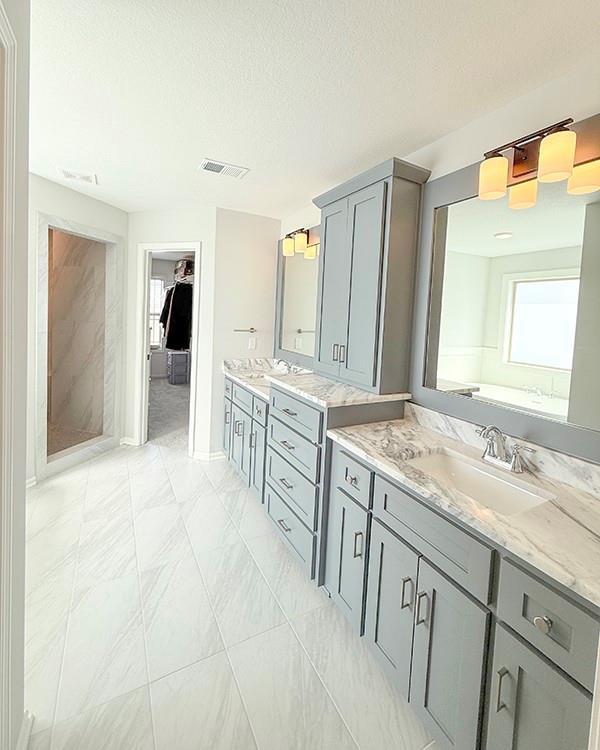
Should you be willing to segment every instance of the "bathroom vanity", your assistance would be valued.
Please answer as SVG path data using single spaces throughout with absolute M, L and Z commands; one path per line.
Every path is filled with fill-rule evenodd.
M 428 173 L 394 158 L 314 200 L 322 210 L 322 223 L 308 232 L 309 241 L 320 241 L 320 249 L 305 260 L 279 253 L 275 359 L 225 362 L 224 451 L 248 487 L 253 487 L 279 535 L 309 577 L 326 591 L 374 653 L 400 696 L 409 702 L 441 750 L 588 750 L 600 631 L 600 426 L 596 380 L 588 357 L 600 356 L 597 335 L 590 323 L 600 314 L 597 263 L 600 217 L 598 195 L 575 199 L 550 187 L 541 221 L 520 220 L 520 245 L 500 251 L 491 229 L 506 229 L 512 214 L 475 203 L 477 172 L 475 166 L 424 185 Z M 579 247 L 554 248 L 563 210 L 572 218 L 570 239 L 581 236 Z M 538 242 L 540 227 L 555 217 L 557 229 Z M 414 245 L 422 202 L 419 253 Z M 572 347 L 572 369 L 562 366 Z

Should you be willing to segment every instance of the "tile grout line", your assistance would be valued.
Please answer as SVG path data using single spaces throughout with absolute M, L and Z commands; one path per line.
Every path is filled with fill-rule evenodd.
M 142 626 L 145 662 L 147 682 L 146 683 L 147 696 L 150 712 L 150 720 L 154 750 L 157 750 L 156 732 L 154 718 L 154 713 L 152 705 L 152 699 L 150 687 L 150 674 L 147 641 L 147 629 L 143 602 L 140 567 L 139 561 L 137 539 L 134 517 L 131 487 L 131 472 L 129 462 L 127 460 L 128 491 L 134 547 L 136 562 L 136 574 L 138 586 L 138 590 L 141 622 Z M 166 473 L 161 451 L 159 451 L 161 464 Z
M 229 648 L 225 640 L 217 617 L 214 609 L 212 599 L 208 590 L 204 576 L 195 554 L 185 519 L 183 519 L 183 523 L 196 565 L 206 593 L 208 603 L 222 642 L 229 667 L 232 676 L 253 738 L 257 750 L 261 750 L 253 724 L 251 720 L 249 711 L 236 674 L 233 665 L 229 652 Z M 232 523 L 233 522 L 226 508 L 224 508 Z M 215 492 L 219 501 L 223 505 L 216 491 Z M 208 478 L 210 484 L 213 484 L 209 476 Z
M 75 554 L 73 577 L 70 599 L 61 658 L 59 676 L 57 685 L 53 717 L 52 724 L 50 730 L 50 750 L 51 750 L 54 743 L 54 730 L 57 724 L 57 720 L 60 695 L 64 673 L 65 660 L 68 638 L 71 626 L 78 570 L 79 553 L 81 542 L 85 506 L 89 485 L 89 466 L 88 466 L 85 479 L 85 488 L 82 494 L 82 503 L 77 544 L 77 548 Z

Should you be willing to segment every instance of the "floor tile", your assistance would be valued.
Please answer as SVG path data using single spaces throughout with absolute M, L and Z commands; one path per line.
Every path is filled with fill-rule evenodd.
M 31 736 L 27 750 L 51 750 L 51 740 L 52 736 L 51 729 L 46 730 L 38 733 Z
M 134 515 L 138 516 L 143 510 L 176 502 L 170 479 L 162 462 L 149 466 L 145 470 L 130 474 L 131 502 Z
M 201 566 L 206 564 L 210 561 L 214 549 L 231 544 L 239 544 L 241 540 L 240 536 L 229 515 L 223 506 L 217 494 L 213 494 L 200 499 L 193 500 L 181 506 L 181 512 L 195 556 Z
M 286 624 L 234 646 L 229 652 L 232 664 L 248 713 L 260 750 L 331 750 L 356 749 L 356 745 L 289 625 Z
M 155 680 L 183 667 L 219 652 L 224 648 L 196 562 L 192 557 L 181 562 L 157 568 L 142 573 L 141 578 L 142 601 L 150 679 Z
M 257 536 L 273 533 L 274 529 L 272 523 L 265 510 L 265 506 L 261 502 L 254 489 L 245 487 L 218 493 L 221 501 L 229 513 L 241 536 L 245 539 L 250 539 Z
M 58 702 L 58 721 L 67 719 L 141 686 L 147 681 L 143 628 L 137 575 L 133 575 L 101 584 L 77 593 L 70 618 Z
M 134 524 L 138 561 L 140 571 L 148 570 L 154 567 L 177 562 L 187 557 L 191 557 L 192 552 L 178 504 L 170 504 L 145 510 L 135 518 Z
M 341 612 L 331 603 L 294 620 L 292 625 L 359 745 L 362 750 L 379 750 L 392 747 L 398 750 L 421 750 L 430 740 L 421 723 L 407 703 L 391 685 L 364 641 L 356 635 Z
M 47 524 L 38 527 L 34 533 L 30 534 L 26 546 L 26 588 L 29 590 L 39 585 L 46 576 L 50 577 L 59 572 L 62 567 L 75 562 L 76 558 L 82 521 L 81 510 L 72 510 L 51 518 Z
M 57 724 L 53 732 L 51 750 L 153 750 L 154 744 L 148 686 L 136 690 L 93 708 L 68 720 Z
M 127 515 L 118 515 L 113 518 L 108 518 L 87 522 L 82 525 L 77 560 L 76 589 L 88 588 L 101 582 L 116 579 L 136 572 L 136 561 L 135 544 L 132 519 Z
M 256 746 L 226 654 L 223 652 L 150 684 L 157 750 L 256 750 Z
M 206 560 L 199 561 L 206 586 L 225 644 L 228 646 L 281 624 L 285 619 L 283 613 L 243 542 L 222 547 L 216 548 Z
M 274 534 L 271 533 L 247 540 L 247 545 L 260 570 L 263 574 L 287 617 L 292 618 L 328 603 L 329 598 L 322 588 L 318 588 L 315 583 L 309 579 L 306 570 L 299 564 L 285 544 Z
M 72 594 L 75 571 L 75 562 L 63 566 L 41 580 L 37 586 L 31 586 L 26 598 L 25 621 L 25 707 L 35 715 L 34 732 L 38 732 L 51 726 L 54 718 Z
M 215 491 L 219 492 L 238 489 L 245 486 L 236 470 L 229 461 L 224 458 L 210 462 L 204 463 L 204 469 Z
M 85 500 L 83 513 L 85 521 L 101 520 L 107 518 L 113 518 L 119 515 L 130 515 L 131 509 L 129 479 L 127 471 L 123 474 L 122 469 L 117 469 L 115 474 L 110 473 L 110 469 L 106 469 L 106 474 L 95 482 L 89 481 Z

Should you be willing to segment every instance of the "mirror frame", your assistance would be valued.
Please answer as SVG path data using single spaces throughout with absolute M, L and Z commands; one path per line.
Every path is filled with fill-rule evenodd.
M 413 402 L 426 408 L 479 425 L 495 424 L 509 435 L 579 458 L 600 464 L 600 425 L 598 431 L 538 416 L 506 406 L 494 405 L 461 395 L 442 392 L 426 386 L 427 362 L 428 349 L 437 350 L 437 341 L 428 342 L 430 325 L 440 301 L 435 298 L 434 290 L 439 289 L 439 275 L 436 271 L 440 265 L 439 252 L 445 252 L 445 247 L 435 246 L 434 238 L 436 209 L 478 196 L 479 162 L 427 183 L 423 190 L 419 247 L 418 251 L 413 326 L 413 353 L 411 359 L 411 390 Z
M 279 240 L 277 246 L 276 300 L 274 336 L 274 357 L 308 369 L 313 370 L 315 363 L 315 357 L 284 349 L 281 346 L 283 331 L 283 307 L 285 284 L 285 260 L 282 254 L 282 240 Z M 320 224 L 309 228 L 309 245 L 320 241 Z M 320 271 L 320 260 L 318 256 L 314 261 L 317 265 L 317 275 Z M 315 302 L 315 322 L 318 306 L 318 293 Z

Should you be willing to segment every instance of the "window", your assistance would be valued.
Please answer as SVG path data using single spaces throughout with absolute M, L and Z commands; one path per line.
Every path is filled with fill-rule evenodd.
M 572 370 L 579 288 L 579 278 L 556 278 L 521 281 L 515 281 L 513 287 L 512 318 L 510 322 L 510 332 L 508 362 L 564 370 Z
M 164 295 L 164 289 L 165 285 L 163 279 L 150 278 L 149 308 L 150 344 L 151 348 L 160 348 L 162 343 L 162 332 L 159 320 L 162 311 Z

